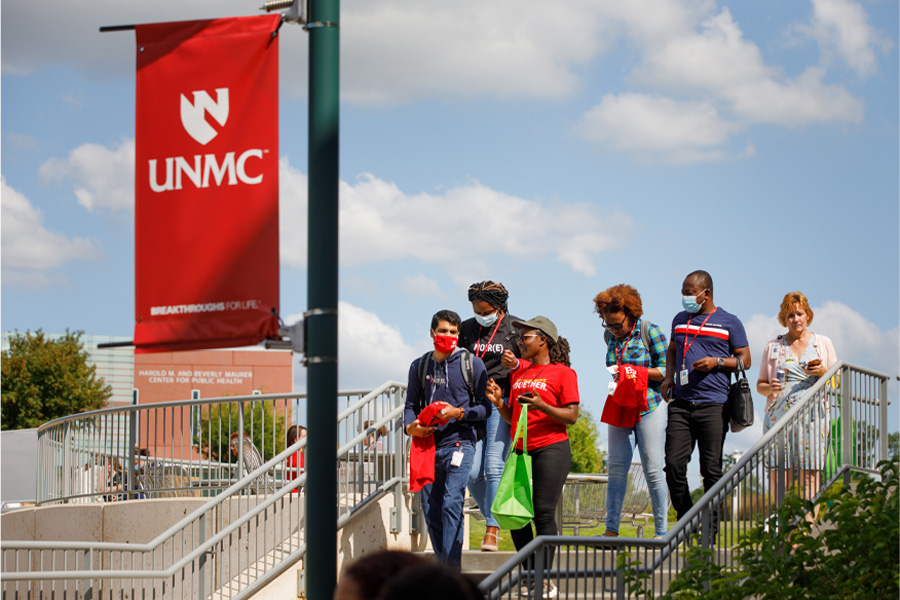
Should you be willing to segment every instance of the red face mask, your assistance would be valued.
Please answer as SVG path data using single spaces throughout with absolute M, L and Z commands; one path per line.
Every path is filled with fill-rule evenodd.
M 457 347 L 458 337 L 446 335 L 434 335 L 434 347 L 436 351 L 445 354 L 450 354 Z

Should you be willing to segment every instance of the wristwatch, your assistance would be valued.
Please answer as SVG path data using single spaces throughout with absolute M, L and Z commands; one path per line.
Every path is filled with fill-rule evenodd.
M 717 366 L 720 370 L 721 369 L 724 367 L 724 360 L 726 360 L 722 357 L 718 357 L 717 360 Z

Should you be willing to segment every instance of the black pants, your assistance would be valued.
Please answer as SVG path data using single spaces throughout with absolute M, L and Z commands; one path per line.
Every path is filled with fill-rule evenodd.
M 511 531 L 512 539 L 517 550 L 521 549 L 535 537 L 534 528 L 537 535 L 558 535 L 558 528 L 556 517 L 556 511 L 571 464 L 571 451 L 568 439 L 528 452 L 532 459 L 533 498 L 535 516 L 532 522 L 520 529 Z M 550 549 L 548 556 L 547 568 L 552 563 L 554 550 Z
M 680 520 L 693 506 L 687 476 L 687 467 L 696 443 L 699 449 L 700 472 L 703 478 L 704 491 L 708 491 L 722 476 L 722 451 L 728 424 L 728 417 L 725 411 L 725 405 L 707 402 L 698 403 L 674 399 L 668 405 L 668 419 L 666 431 L 665 454 L 665 473 L 671 501 Z

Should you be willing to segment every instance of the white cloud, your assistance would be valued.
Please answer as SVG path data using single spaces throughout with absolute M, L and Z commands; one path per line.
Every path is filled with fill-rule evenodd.
M 700 90 L 719 93 L 731 86 L 746 82 L 763 80 L 772 76 L 774 70 L 764 65 L 758 47 L 743 38 L 742 32 L 726 8 L 718 14 L 710 17 L 701 24 L 699 32 L 687 31 L 670 39 L 665 43 L 656 43 L 648 47 L 643 63 L 637 67 L 630 78 L 636 85 L 677 92 L 696 92 Z
M 851 0 L 812 0 L 813 8 L 813 15 L 809 23 L 797 27 L 798 31 L 816 40 L 827 61 L 835 57 L 842 61 L 859 75 L 863 77 L 877 72 L 876 52 L 887 52 L 892 46 L 890 40 L 868 24 L 868 16 L 862 5 Z
M 740 127 L 721 118 L 714 104 L 697 101 L 678 101 L 670 98 L 632 93 L 608 95 L 596 106 L 586 112 L 579 126 L 578 134 L 586 140 L 602 144 L 618 151 L 656 154 L 671 162 L 696 162 L 704 160 L 716 160 L 722 157 L 720 146 L 726 142 L 730 134 Z
M 89 211 L 102 210 L 132 214 L 134 209 L 134 175 L 135 147 L 134 140 L 128 139 L 111 149 L 101 145 L 90 143 L 84 144 L 71 151 L 66 159 L 51 159 L 42 164 L 38 174 L 43 182 L 72 183 L 74 193 L 80 205 Z
M 480 260 L 484 246 L 462 243 L 444 243 L 439 252 L 434 252 L 436 236 L 445 236 L 448 241 L 454 237 L 448 234 L 466 231 L 470 239 L 490 240 L 492 253 L 528 260 L 555 253 L 557 261 L 582 274 L 593 275 L 596 256 L 603 251 L 624 243 L 633 224 L 629 217 L 619 212 L 601 214 L 589 204 L 558 203 L 547 205 L 505 194 L 474 181 L 451 188 L 441 194 L 405 194 L 397 186 L 370 175 L 362 175 L 355 185 L 341 183 L 342 260 L 347 264 L 359 264 L 373 260 L 407 257 L 415 257 L 425 262 L 449 265 Z M 493 220 L 471 219 L 472 214 L 502 214 L 509 223 L 532 223 L 531 236 L 498 235 Z
M 485 94 L 503 96 L 519 95 L 558 98 L 570 96 L 581 85 L 573 68 L 586 63 L 598 54 L 605 42 L 598 13 L 593 3 L 583 0 L 555 4 L 552 11 L 534 0 L 460 0 L 450 3 L 413 0 L 388 0 L 377 2 L 359 0 L 344 3 L 342 7 L 342 93 L 349 101 L 376 104 L 404 102 L 424 97 L 466 97 Z
M 414 276 L 405 276 L 400 284 L 400 288 L 404 295 L 416 297 L 435 298 L 443 299 L 445 296 L 440 289 L 440 285 L 437 281 L 422 274 Z
M 704 16 L 702 10 L 685 14 L 678 26 L 660 30 L 657 37 L 635 36 L 642 40 L 641 59 L 628 78 L 631 85 L 655 91 L 653 96 L 632 92 L 606 96 L 583 116 L 584 138 L 613 150 L 656 156 L 671 162 L 696 162 L 718 160 L 731 157 L 723 148 L 731 137 L 757 123 L 796 127 L 822 123 L 861 122 L 864 110 L 864 103 L 841 85 L 826 83 L 826 70 L 812 65 L 795 78 L 785 77 L 779 68 L 766 65 L 757 44 L 744 38 L 743 33 L 726 7 L 715 14 Z M 753 157 L 756 151 L 743 153 L 745 157 Z M 691 16 L 698 19 L 697 24 L 690 25 Z
M 728 99 L 733 103 L 734 113 L 747 122 L 776 124 L 790 127 L 832 122 L 859 122 L 863 119 L 864 103 L 842 87 L 823 83 L 825 71 L 818 67 L 811 67 L 795 79 L 786 83 L 780 83 L 770 79 L 736 85 L 727 90 Z
M 588 204 L 557 203 L 545 204 L 504 194 L 473 181 L 450 189 L 440 194 L 406 194 L 395 185 L 365 173 L 353 184 L 340 182 L 340 256 L 342 265 L 359 265 L 371 262 L 409 258 L 451 266 L 463 264 L 470 269 L 482 264 L 483 247 L 451 242 L 455 235 L 445 237 L 451 241 L 435 251 L 436 237 L 451 232 L 466 231 L 474 239 L 491 240 L 493 253 L 521 259 L 537 259 L 549 254 L 574 271 L 587 275 L 594 274 L 596 257 L 602 252 L 625 243 L 634 226 L 632 219 L 618 210 L 603 214 Z M 306 263 L 306 177 L 282 160 L 282 220 L 281 237 L 282 259 L 287 264 L 303 267 Z M 470 219 L 471 214 L 503 214 L 510 223 L 534 223 L 533 235 L 526 240 L 520 236 L 498 235 L 491 220 Z
M 339 389 L 367 389 L 389 380 L 406 382 L 410 362 L 422 352 L 406 343 L 398 329 L 385 323 L 374 313 L 342 301 L 338 305 Z M 289 324 L 296 322 L 301 315 L 291 315 L 285 318 L 285 322 Z
M 279 239 L 281 260 L 283 264 L 297 266 L 306 266 L 308 232 L 307 227 L 307 209 L 308 187 L 307 176 L 291 166 L 287 157 L 282 157 L 279 162 Z
M 3 285 L 36 289 L 66 281 L 60 275 L 46 272 L 72 261 L 97 259 L 101 254 L 98 241 L 82 237 L 69 237 L 49 231 L 44 225 L 43 213 L 32 205 L 28 198 L 8 185 L 4 177 L 0 176 L 0 203 L 2 207 L 0 243 L 2 251 Z
M 41 146 L 41 142 L 36 138 L 30 135 L 11 132 L 5 132 L 4 135 L 7 144 L 11 147 L 23 150 L 38 150 Z

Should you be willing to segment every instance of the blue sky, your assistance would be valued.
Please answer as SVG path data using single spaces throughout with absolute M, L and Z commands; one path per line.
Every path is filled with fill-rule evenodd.
M 607 387 L 602 330 L 592 310 L 593 295 L 616 283 L 632 283 L 643 295 L 645 317 L 668 328 L 680 305 L 680 285 L 685 273 L 701 267 L 714 275 L 716 303 L 742 318 L 750 335 L 754 382 L 764 343 L 782 330 L 774 319 L 783 294 L 798 289 L 807 294 L 816 313 L 812 330 L 831 336 L 840 358 L 894 375 L 899 372 L 898 323 L 900 191 L 898 187 L 898 3 L 890 0 L 843 0 L 727 2 L 708 0 L 574 0 L 551 4 L 522 0 L 461 0 L 450 4 L 416 0 L 343 0 L 342 14 L 340 385 L 357 388 L 405 378 L 409 362 L 429 347 L 429 316 L 447 306 L 468 317 L 467 286 L 484 278 L 503 282 L 510 291 L 510 309 L 518 316 L 548 315 L 570 341 L 584 405 L 599 417 Z M 11 0 L 2 4 L 2 315 L 3 331 L 80 329 L 93 334 L 130 336 L 133 330 L 134 280 L 133 178 L 134 33 L 99 33 L 102 25 L 256 14 L 256 3 L 230 0 L 163 0 L 140 4 L 95 0 L 35 3 Z M 281 33 L 281 311 L 288 321 L 306 309 L 307 35 L 293 24 Z M 728 439 L 725 450 L 747 447 L 762 431 L 759 426 Z M 892 429 L 897 429 L 897 381 L 892 381 Z M 304 389 L 304 372 L 297 368 L 297 388 Z

